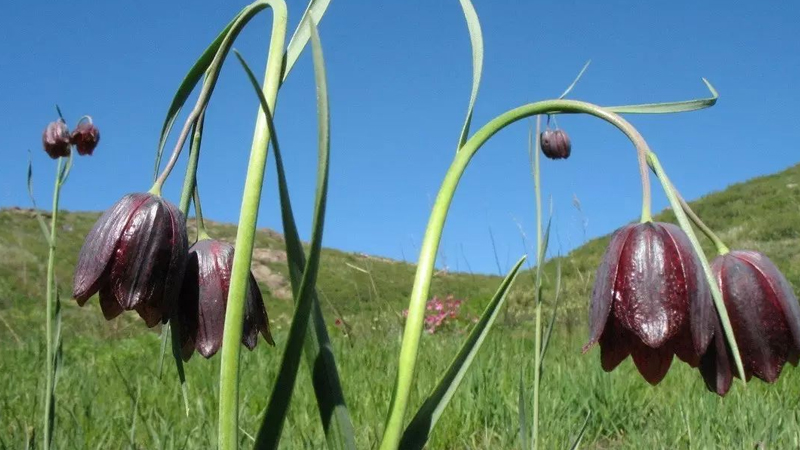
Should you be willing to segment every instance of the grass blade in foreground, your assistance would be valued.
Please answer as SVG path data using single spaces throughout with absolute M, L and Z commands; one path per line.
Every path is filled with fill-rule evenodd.
M 592 60 L 588 60 L 582 68 L 574 80 L 558 98 L 561 99 L 565 98 L 574 88 L 582 77 L 585 72 L 590 64 Z
M 577 450 L 580 446 L 582 440 L 585 434 L 589 421 L 593 412 L 589 411 L 579 432 L 575 440 L 571 446 L 570 445 L 570 450 Z
M 714 105 L 718 98 L 718 93 L 708 80 L 701 78 L 711 93 L 712 97 L 685 101 L 672 102 L 628 105 L 604 107 L 607 110 L 619 114 L 658 114 L 688 112 L 708 108 Z
M 304 262 L 305 257 L 294 220 L 281 154 L 271 118 L 267 113 L 267 122 L 272 132 L 278 177 L 282 214 L 291 280 L 296 302 L 296 308 L 278 376 L 254 448 L 277 448 L 296 377 L 302 346 L 305 341 L 307 354 L 316 356 L 310 363 L 315 380 L 315 388 L 329 448 L 355 448 L 352 426 L 347 413 L 326 331 L 321 336 L 317 326 L 312 333 L 308 328 L 308 320 L 313 308 L 315 318 L 321 318 L 314 285 L 318 268 L 326 200 L 329 152 L 329 122 L 326 81 L 320 43 L 313 21 L 309 19 L 316 80 L 318 93 L 319 143 L 319 159 L 317 193 L 312 234 L 311 249 L 308 261 Z M 238 53 L 237 54 L 251 82 L 257 87 L 254 76 Z M 321 374 L 328 383 L 318 390 L 317 380 Z M 329 372 L 318 373 L 317 357 Z M 268 107 L 261 93 L 257 91 L 263 107 Z M 319 341 L 325 343 L 325 351 L 320 350 Z M 324 322 L 320 325 L 324 331 Z M 326 386 L 331 391 L 325 392 Z
M 217 65 L 207 83 L 204 82 L 203 90 L 213 91 L 222 64 L 233 42 L 241 31 L 249 22 L 253 16 L 270 5 L 270 1 L 259 0 L 245 7 L 234 17 L 196 61 L 182 81 L 168 109 L 159 139 L 154 172 L 154 179 L 158 174 L 165 144 L 176 119 L 186 101 L 202 77 L 212 65 Z M 281 84 L 287 77 L 308 41 L 309 34 L 303 31 L 301 26 L 307 16 L 313 17 L 316 23 L 320 22 L 331 0 L 312 0 L 304 14 L 302 19 L 289 44 L 286 54 L 286 60 L 281 79 Z
M 467 24 L 470 37 L 472 52 L 473 80 L 470 99 L 466 117 L 459 139 L 457 150 L 461 148 L 467 140 L 472 119 L 474 106 L 477 98 L 481 77 L 482 71 L 484 50 L 482 33 L 478 16 L 470 0 L 460 0 Z
M 491 328 L 522 265 L 526 258 L 522 257 L 515 265 L 503 281 L 465 342 L 441 379 L 417 412 L 404 432 L 400 444 L 401 449 L 422 449 L 427 441 L 435 425 L 454 394 Z

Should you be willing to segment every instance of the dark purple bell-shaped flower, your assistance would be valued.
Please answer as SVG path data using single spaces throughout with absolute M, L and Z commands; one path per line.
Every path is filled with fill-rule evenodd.
M 54 159 L 61 157 L 65 157 L 69 156 L 71 147 L 70 137 L 70 133 L 66 123 L 60 119 L 59 120 L 49 123 L 43 133 L 42 140 L 44 149 L 49 156 Z
M 73 131 L 71 137 L 71 142 L 75 145 L 79 155 L 91 155 L 98 144 L 100 139 L 100 133 L 96 126 L 95 127 L 90 116 L 86 116 L 86 120 L 79 123 Z
M 201 239 L 190 248 L 187 268 L 180 296 L 175 325 L 179 329 L 183 358 L 188 361 L 195 349 L 206 358 L 210 358 L 221 348 L 229 288 L 233 263 L 234 247 L 226 243 L 211 239 Z M 250 351 L 256 347 L 259 332 L 269 344 L 275 345 L 270 333 L 268 318 L 261 293 L 255 278 L 250 272 L 248 289 L 245 300 L 245 309 L 242 342 Z
M 737 250 L 717 257 L 711 265 L 723 298 L 742 359 L 745 376 L 749 380 L 753 375 L 769 384 L 777 380 L 785 363 L 797 364 L 800 353 L 800 305 L 786 278 L 766 256 L 758 252 Z M 709 389 L 721 395 L 728 391 L 735 368 L 720 326 L 715 338 L 718 342 L 713 347 L 700 368 Z
M 540 143 L 541 149 L 545 156 L 551 159 L 565 159 L 569 157 L 571 153 L 571 144 L 570 139 L 564 131 L 560 129 L 552 130 L 548 129 L 540 134 Z
M 73 296 L 82 307 L 92 295 L 99 292 L 101 308 L 106 319 L 110 320 L 126 310 L 136 310 L 150 328 L 168 319 L 177 301 L 186 265 L 188 245 L 185 218 L 176 206 L 158 196 L 147 193 L 134 193 L 125 196 L 99 218 L 88 235 L 80 252 L 74 277 Z
M 674 355 L 695 367 L 705 353 L 713 334 L 715 313 L 706 281 L 701 272 L 700 264 L 688 238 L 682 230 L 673 224 L 647 222 L 624 226 L 614 233 L 597 272 L 591 304 L 590 338 L 583 351 L 600 342 L 602 367 L 606 371 L 611 371 L 629 355 L 644 378 L 653 385 L 659 383 L 667 373 Z

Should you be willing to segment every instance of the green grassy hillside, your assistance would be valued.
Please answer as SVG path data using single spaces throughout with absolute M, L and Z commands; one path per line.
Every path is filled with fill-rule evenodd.
M 602 372 L 597 348 L 582 356 L 580 349 L 585 337 L 586 309 L 596 267 L 609 239 L 605 237 L 593 240 L 562 258 L 547 262 L 548 293 L 552 292 L 556 263 L 562 264 L 564 295 L 558 314 L 560 323 L 544 364 L 541 410 L 541 448 L 568 448 L 588 411 L 592 413 L 581 448 L 602 449 L 681 448 L 796 448 L 800 439 L 800 371 L 788 367 L 774 386 L 752 380 L 745 389 L 738 382 L 724 400 L 706 391 L 698 372 L 676 361 L 665 380 L 654 389 L 639 376 L 629 359 L 612 373 Z M 207 361 L 195 355 L 186 366 L 190 404 L 189 417 L 184 412 L 174 369 L 170 364 L 162 377 L 157 374 L 159 338 L 131 313 L 106 323 L 95 301 L 80 310 L 69 297 L 73 266 L 83 240 L 98 213 L 65 213 L 60 224 L 57 274 L 64 305 L 64 356 L 57 386 L 56 448 L 213 448 L 215 441 L 218 356 Z M 414 267 L 406 263 L 327 249 L 323 253 L 319 286 L 324 310 L 331 323 L 332 341 L 359 448 L 374 448 L 380 436 L 397 364 L 401 312 L 410 291 Z M 45 245 L 32 210 L 7 209 L 0 211 L 0 448 L 23 448 L 31 434 L 40 427 L 40 389 L 42 385 Z M 501 318 L 432 435 L 428 449 L 519 448 L 519 386 L 532 386 L 531 273 L 522 273 Z M 797 291 L 800 286 L 800 165 L 779 173 L 743 182 L 693 202 L 694 209 L 732 247 L 764 251 L 781 268 Z M 261 344 L 252 352 L 242 352 L 242 445 L 249 448 L 277 371 L 292 309 L 287 294 L 285 259 L 280 234 L 261 229 L 257 236 L 254 270 L 267 300 L 278 349 Z M 460 345 L 472 316 L 479 313 L 499 282 L 498 277 L 440 272 L 434 279 L 432 294 L 466 298 L 466 316 L 446 332 L 423 336 L 412 408 L 418 407 Z M 307 371 L 303 365 L 284 432 L 283 448 L 324 448 L 324 439 Z M 234 226 L 212 223 L 209 230 L 214 237 L 230 240 L 236 235 Z M 349 333 L 338 332 L 333 319 L 343 318 Z M 657 220 L 670 220 L 671 212 L 663 212 Z
M 692 202 L 693 209 L 733 248 L 756 249 L 766 253 L 784 272 L 795 287 L 800 287 L 800 164 L 779 173 L 746 181 Z M 327 249 L 323 252 L 319 284 L 324 309 L 330 318 L 341 317 L 357 331 L 361 327 L 397 325 L 411 288 L 414 272 L 414 265 L 384 258 Z M 12 328 L 0 325 L 0 342 L 12 338 L 11 328 L 26 329 L 41 322 L 39 313 L 44 293 L 43 279 L 47 250 L 32 210 L 12 208 L 0 210 L 0 315 Z M 606 236 L 590 241 L 561 258 L 550 260 L 544 268 L 547 279 L 554 282 L 556 262 L 561 263 L 564 294 L 560 317 L 570 326 L 582 326 L 596 268 L 610 238 Z M 284 245 L 280 233 L 264 229 L 258 232 L 253 270 L 261 285 L 272 320 L 278 328 L 288 324 L 292 310 L 285 261 Z M 64 212 L 60 224 L 58 249 L 57 274 L 65 305 L 65 320 L 70 321 L 77 309 L 69 297 L 73 267 L 84 238 L 99 213 Z M 501 280 L 495 276 L 460 273 L 438 273 L 433 281 L 432 295 L 452 295 L 465 300 L 467 314 L 478 314 Z M 510 310 L 503 319 L 510 323 L 525 321 L 530 314 L 532 275 L 522 273 L 510 299 Z M 81 320 L 97 320 L 89 330 L 105 333 L 118 332 L 129 325 L 139 328 L 139 322 L 106 324 L 97 311 L 80 315 Z M 234 225 L 209 222 L 209 232 L 213 237 L 232 242 L 236 233 Z M 670 210 L 656 216 L 656 220 L 675 221 Z M 708 241 L 701 238 L 711 258 L 714 254 Z M 190 236 L 194 236 L 193 223 L 190 219 Z M 98 308 L 93 300 L 89 308 Z M 553 291 L 550 283 L 547 292 Z

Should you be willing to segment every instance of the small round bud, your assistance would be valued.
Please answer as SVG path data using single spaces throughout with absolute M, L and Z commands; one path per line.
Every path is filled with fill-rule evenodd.
M 545 156 L 551 159 L 565 159 L 569 157 L 571 152 L 571 143 L 569 137 L 564 131 L 559 129 L 555 130 L 548 129 L 541 133 L 540 138 L 540 143 L 541 149 Z
M 69 130 L 66 124 L 62 119 L 57 120 L 48 124 L 42 136 L 42 141 L 44 149 L 51 158 L 56 159 L 60 157 L 67 157 L 70 153 L 70 135 Z
M 91 155 L 99 142 L 100 138 L 100 132 L 92 123 L 91 117 L 86 116 L 87 120 L 85 121 L 81 121 L 76 127 L 71 136 L 71 142 L 75 145 L 79 155 Z

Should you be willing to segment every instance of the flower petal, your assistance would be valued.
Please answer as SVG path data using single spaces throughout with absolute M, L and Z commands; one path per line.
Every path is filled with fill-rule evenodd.
M 636 225 L 623 249 L 620 259 L 619 272 L 615 286 L 615 314 L 621 325 L 636 334 L 648 347 L 657 348 L 663 345 L 677 334 L 688 320 L 688 299 L 685 280 L 679 252 L 666 231 L 658 224 L 648 223 Z
M 632 351 L 631 351 L 633 360 L 637 368 L 643 377 L 652 385 L 657 385 L 666 375 L 672 362 L 673 354 L 669 349 L 663 348 L 651 348 L 640 342 L 633 340 Z
M 93 295 L 98 292 L 103 284 L 107 282 L 110 264 L 120 237 L 131 216 L 131 212 L 135 210 L 148 199 L 146 194 L 130 194 L 125 196 L 101 215 L 87 236 L 79 254 L 73 281 L 73 296 L 81 307 Z
M 679 226 L 668 223 L 661 223 L 661 227 L 666 232 L 662 235 L 671 239 L 673 244 L 678 251 L 684 276 L 689 304 L 689 316 L 693 346 L 698 356 L 704 354 L 712 338 L 715 327 L 716 314 L 709 286 L 698 258 L 688 237 Z
M 599 341 L 601 350 L 601 365 L 604 371 L 609 372 L 613 370 L 624 360 L 629 356 L 631 349 L 630 337 L 630 332 L 619 326 L 612 316 L 607 323 L 604 331 Z
M 614 286 L 618 273 L 620 254 L 629 236 L 635 225 L 628 225 L 619 229 L 614 233 L 603 257 L 601 264 L 597 269 L 590 307 L 590 338 L 583 348 L 583 353 L 600 340 L 606 326 L 612 306 Z

